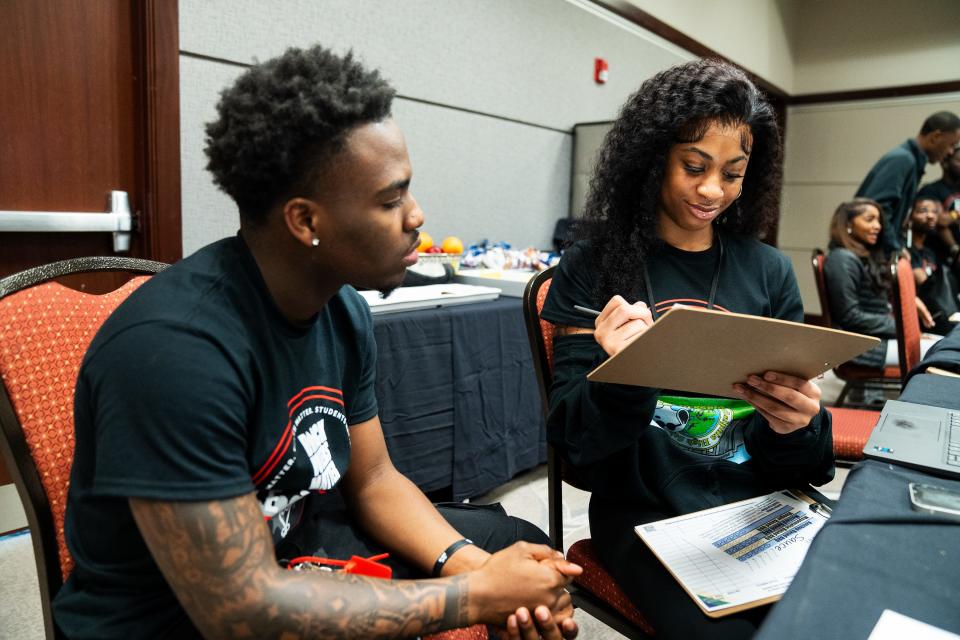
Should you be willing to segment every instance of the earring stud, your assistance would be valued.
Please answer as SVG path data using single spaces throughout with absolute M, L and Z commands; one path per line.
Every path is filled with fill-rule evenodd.
M 846 230 L 848 234 L 852 234 L 852 228 L 848 226 Z
M 318 238 L 317 237 L 313 237 L 311 243 L 313 247 L 318 247 L 320 242 Z

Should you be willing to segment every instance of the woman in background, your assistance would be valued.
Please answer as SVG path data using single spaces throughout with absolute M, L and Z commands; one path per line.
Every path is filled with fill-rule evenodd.
M 894 319 L 890 302 L 891 277 L 889 264 L 877 242 L 883 227 L 879 203 L 867 198 L 856 198 L 840 205 L 836 210 L 830 224 L 830 251 L 823 268 L 832 319 L 837 328 L 880 338 L 880 344 L 853 360 L 856 364 L 877 368 L 898 365 L 899 360 Z M 922 325 L 927 328 L 934 327 L 934 322 L 922 301 L 917 300 Z M 935 342 L 936 338 L 924 336 L 921 348 L 922 354 Z
M 645 82 L 627 101 L 603 143 L 587 203 L 582 239 L 563 253 L 541 315 L 557 326 L 547 435 L 591 489 L 590 530 L 599 559 L 656 630 L 657 638 L 746 638 L 753 635 L 766 612 L 763 607 L 716 619 L 705 616 L 633 531 L 636 525 L 761 495 L 775 489 L 827 482 L 834 474 L 829 414 L 820 407 L 820 390 L 814 383 L 777 372 L 760 372 L 730 389 L 730 398 L 706 398 L 667 390 L 588 382 L 585 375 L 677 303 L 802 322 L 802 303 L 790 260 L 760 240 L 777 214 L 782 177 L 782 148 L 773 109 L 742 71 L 719 61 L 699 60 L 668 69 Z M 595 321 L 576 312 L 574 305 L 603 310 Z M 689 362 L 691 376 L 697 376 L 697 362 Z

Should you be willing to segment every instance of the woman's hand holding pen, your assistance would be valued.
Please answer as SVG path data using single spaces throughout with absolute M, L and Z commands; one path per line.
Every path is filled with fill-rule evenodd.
M 608 302 L 595 320 L 595 339 L 609 356 L 615 356 L 631 339 L 644 332 L 654 323 L 650 310 L 644 302 L 640 301 L 630 305 L 622 296 L 615 295 Z
M 749 376 L 745 384 L 734 384 L 734 394 L 750 403 L 766 419 L 773 430 L 780 434 L 787 434 L 807 426 L 820 410 L 821 391 L 818 385 L 808 380 L 781 373 L 767 371 L 762 377 L 754 375 Z

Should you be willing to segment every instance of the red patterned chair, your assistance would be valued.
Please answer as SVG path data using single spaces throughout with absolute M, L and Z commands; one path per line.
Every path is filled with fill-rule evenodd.
M 581 608 L 625 636 L 632 639 L 648 638 L 656 632 L 599 562 L 590 539 L 584 539 L 573 544 L 567 552 L 568 559 L 584 567 L 584 571 L 568 588 L 575 606 Z M 544 414 L 549 412 L 548 394 L 552 381 L 554 325 L 539 318 L 553 276 L 554 268 L 549 268 L 532 278 L 524 291 L 523 310 L 534 363 L 540 388 Z M 577 479 L 572 467 L 566 464 L 558 450 L 548 443 L 548 494 L 549 534 L 554 547 L 563 551 L 562 486 L 564 482 L 581 489 L 585 488 Z
M 826 407 L 832 417 L 833 441 L 833 447 L 835 458 L 840 461 L 852 462 L 861 460 L 863 450 L 880 416 L 879 411 L 834 407 Z
M 920 325 L 916 300 L 916 285 L 913 272 L 909 261 L 901 257 L 897 262 L 891 265 L 893 302 L 893 310 L 897 335 L 900 370 L 901 384 L 905 384 L 907 375 L 921 361 L 921 343 L 922 331 Z
M 148 276 L 135 277 L 114 291 L 103 295 L 93 295 L 70 289 L 50 280 L 70 274 L 95 271 L 118 271 L 153 274 L 166 268 L 167 264 L 128 258 L 79 258 L 27 270 L 0 280 L 0 420 L 0 450 L 13 477 L 25 509 L 32 537 L 38 572 L 46 636 L 56 638 L 50 607 L 52 600 L 73 568 L 73 561 L 66 547 L 64 535 L 64 518 L 74 442 L 73 401 L 74 389 L 82 358 L 94 335 L 106 318 L 126 297 L 146 280 Z
M 845 383 L 843 388 L 835 403 L 837 407 L 843 406 L 845 400 L 850 390 L 856 388 L 900 389 L 902 377 L 900 368 L 896 367 L 873 368 L 849 363 L 845 363 L 833 369 L 836 376 Z M 833 327 L 832 323 L 824 273 L 825 256 L 822 250 L 814 249 L 812 255 L 812 264 L 818 296 L 824 326 Z
M 97 271 L 116 271 L 153 275 L 169 266 L 164 263 L 128 258 L 78 258 L 27 270 L 0 280 L 0 433 L 0 452 L 14 479 L 28 519 L 37 565 L 46 638 L 58 638 L 51 612 L 50 604 L 74 566 L 64 539 L 64 520 L 74 442 L 73 395 L 81 361 L 95 333 L 113 310 L 150 276 L 139 275 L 108 294 L 93 295 L 70 289 L 50 280 L 66 275 Z M 455 630 L 426 637 L 430 640 L 488 640 L 487 627 L 480 625 L 467 629 Z
M 469 628 L 452 630 L 439 633 L 434 635 L 424 636 L 424 640 L 488 640 L 489 636 L 486 625 L 476 625 Z

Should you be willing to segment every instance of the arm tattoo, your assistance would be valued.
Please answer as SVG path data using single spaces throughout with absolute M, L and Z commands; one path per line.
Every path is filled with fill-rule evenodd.
M 245 638 L 281 637 L 292 640 L 298 638 L 391 638 L 415 636 L 469 625 L 468 612 L 470 600 L 466 575 L 437 580 L 392 581 L 328 572 L 287 572 L 276 564 L 272 540 L 253 494 L 233 499 L 194 503 L 160 502 L 132 499 L 131 507 L 138 526 L 166 580 L 190 616 L 206 637 Z

